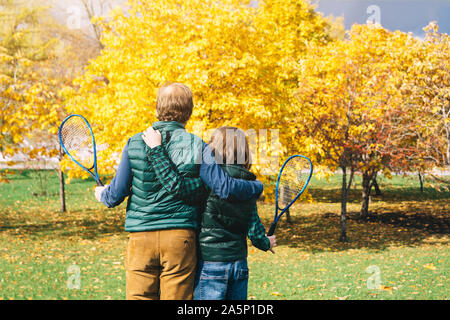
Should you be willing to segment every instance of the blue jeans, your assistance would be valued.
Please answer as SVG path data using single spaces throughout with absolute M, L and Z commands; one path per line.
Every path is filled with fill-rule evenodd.
M 247 300 L 247 295 L 249 271 L 246 259 L 238 260 L 239 261 L 227 262 L 199 261 L 196 276 L 194 294 L 194 300 Z

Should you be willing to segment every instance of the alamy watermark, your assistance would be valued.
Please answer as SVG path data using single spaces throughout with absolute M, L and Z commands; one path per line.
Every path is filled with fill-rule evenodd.
M 366 285 L 367 283 L 367 288 L 370 290 L 381 289 L 381 273 L 380 268 L 376 265 L 372 265 L 368 267 L 367 267 L 365 271 L 367 273 L 371 274 L 367 280 Z
M 366 21 L 366 23 L 381 24 L 381 10 L 379 6 L 377 5 L 371 5 L 367 7 L 366 11 L 367 15 L 369 15 Z
M 66 10 L 67 15 L 68 13 L 67 22 L 67 27 L 71 30 L 81 29 L 82 25 L 82 9 L 78 6 L 71 5 L 73 6 L 69 6 Z
M 213 160 L 207 157 L 196 158 L 196 163 L 199 164 L 203 162 L 210 163 L 215 161 L 219 164 L 245 164 L 247 160 L 245 153 L 248 143 L 248 161 L 252 166 L 255 165 L 260 169 L 260 173 L 264 175 L 272 175 L 277 173 L 279 169 L 279 160 L 281 149 L 279 129 L 252 129 L 242 130 L 246 136 L 244 137 L 232 129 L 226 129 L 224 133 L 223 141 L 228 151 L 222 154 L 215 152 Z M 206 142 L 209 142 L 212 134 L 217 135 L 216 129 L 205 129 L 202 122 L 199 121 L 194 123 L 192 133 Z M 172 136 L 181 139 L 182 135 L 177 135 L 173 132 Z M 195 144 L 192 144 L 192 150 L 195 150 Z M 223 145 L 216 147 L 218 149 L 222 149 Z M 235 152 L 228 152 L 231 150 L 235 150 Z
M 67 271 L 68 276 L 67 283 L 67 288 L 71 290 L 78 289 L 82 288 L 81 287 L 81 270 L 79 266 L 75 264 L 68 266 Z

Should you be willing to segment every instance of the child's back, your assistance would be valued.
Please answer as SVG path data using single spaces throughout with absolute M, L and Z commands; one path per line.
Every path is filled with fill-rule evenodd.
M 211 192 L 206 203 L 205 210 L 202 216 L 199 237 L 199 241 L 200 259 L 208 261 L 233 261 L 247 258 L 247 240 L 248 226 L 252 212 L 256 206 L 256 200 L 252 200 L 240 202 L 233 202 L 221 199 Z M 256 176 L 240 165 L 221 165 L 222 169 L 232 177 L 248 180 L 255 180 Z
M 211 193 L 207 199 L 205 209 L 201 219 L 199 237 L 199 257 L 194 294 L 194 299 L 201 300 L 243 300 L 247 298 L 248 273 L 247 256 L 248 251 L 246 238 L 249 237 L 255 247 L 265 251 L 271 249 L 271 241 L 265 234 L 265 228 L 261 223 L 257 211 L 256 200 L 242 201 L 223 200 Z M 223 127 L 214 131 L 209 145 L 217 157 L 225 158 L 228 163 L 221 166 L 231 177 L 254 181 L 257 177 L 249 171 L 250 161 L 249 146 L 244 132 L 234 127 Z

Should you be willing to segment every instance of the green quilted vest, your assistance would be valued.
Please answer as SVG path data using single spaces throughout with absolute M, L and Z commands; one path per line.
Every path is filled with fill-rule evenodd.
M 128 200 L 125 227 L 126 232 L 135 232 L 179 228 L 190 228 L 195 229 L 197 225 L 197 218 L 200 208 L 195 204 L 190 204 L 178 199 L 173 195 L 167 192 L 157 178 L 152 166 L 147 157 L 148 147 L 142 139 L 142 133 L 138 133 L 130 139 L 128 147 L 128 155 L 132 172 L 132 193 Z M 172 161 L 176 166 L 179 173 L 189 177 L 199 177 L 199 159 L 201 160 L 202 143 L 201 139 L 185 131 L 184 126 L 177 122 L 157 122 L 153 124 L 153 128 L 160 131 L 162 135 L 162 142 Z
M 223 262 L 240 260 L 247 258 L 247 242 L 248 222 L 257 200 L 252 200 L 240 202 L 232 202 L 218 198 L 215 194 L 211 193 L 207 200 L 205 210 L 202 216 L 200 234 L 199 232 L 200 255 L 200 259 L 207 261 L 223 261 Z M 251 180 L 255 180 L 256 176 L 241 166 L 237 165 L 224 165 L 220 166 L 232 177 L 242 179 Z

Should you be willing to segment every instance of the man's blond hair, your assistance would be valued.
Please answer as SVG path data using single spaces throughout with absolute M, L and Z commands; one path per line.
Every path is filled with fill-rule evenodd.
M 181 83 L 165 83 L 158 91 L 156 107 L 158 121 L 175 121 L 186 124 L 192 114 L 193 108 L 193 97 L 192 92 L 189 87 Z

